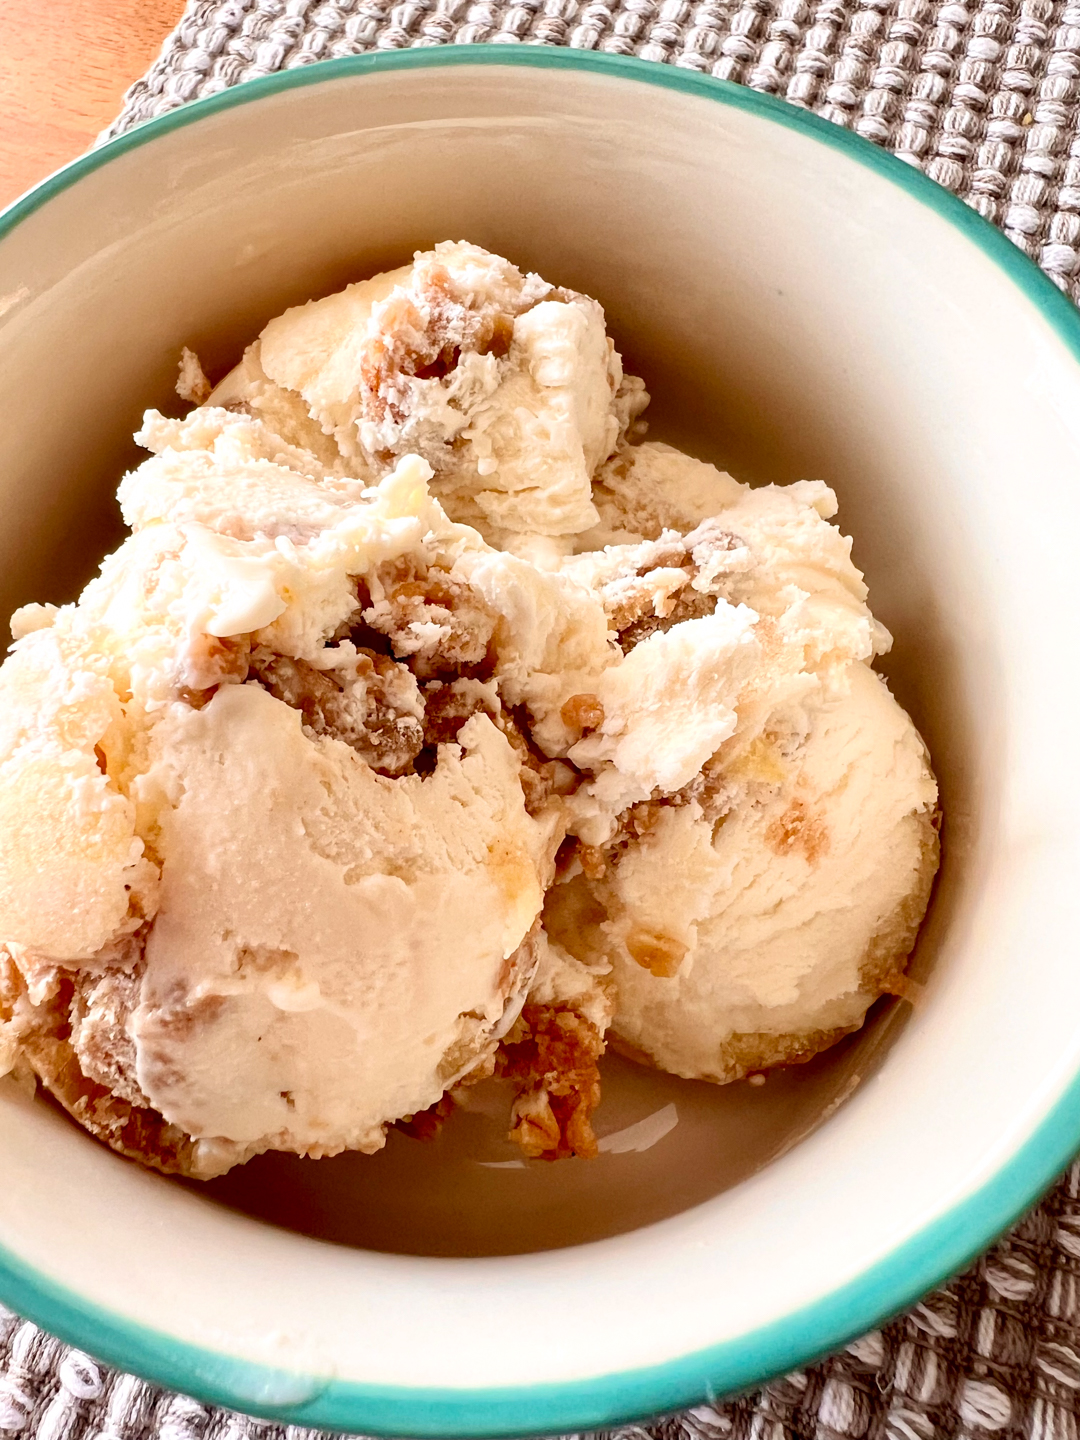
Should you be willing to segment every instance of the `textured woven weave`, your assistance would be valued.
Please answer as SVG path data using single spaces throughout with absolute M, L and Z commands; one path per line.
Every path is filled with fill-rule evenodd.
M 788 99 L 883 145 L 957 194 L 999 226 L 1067 292 L 1080 299 L 1080 0 L 701 0 L 341 0 L 195 0 L 147 76 L 133 87 L 110 134 L 242 81 L 289 67 L 372 50 L 480 41 L 543 43 L 607 50 L 709 72 Z M 730 1404 L 701 1408 L 661 1424 L 618 1432 L 630 1440 L 1080 1440 L 1080 1167 L 1077 1163 L 1048 1199 L 974 1268 L 893 1323 L 822 1363 Z M 315 1432 L 270 1425 L 198 1404 L 105 1369 L 0 1308 L 0 1435 L 47 1440 L 310 1440 Z

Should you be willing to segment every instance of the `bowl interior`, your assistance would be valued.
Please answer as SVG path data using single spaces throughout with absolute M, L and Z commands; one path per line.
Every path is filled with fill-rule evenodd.
M 671 440 L 747 479 L 765 483 L 814 476 L 854 491 L 829 415 L 823 414 L 811 356 L 794 353 L 780 333 L 801 304 L 782 303 L 805 284 L 778 260 L 774 277 L 761 273 L 772 303 L 733 278 L 747 257 L 741 226 L 713 239 L 707 268 L 689 294 L 684 280 L 706 257 L 673 257 L 655 214 L 642 251 L 628 255 L 606 233 L 623 187 L 614 155 L 590 156 L 587 173 L 602 167 L 606 193 L 582 234 L 580 218 L 562 230 L 550 225 L 552 173 L 508 207 L 486 171 L 489 150 L 506 163 L 528 143 L 527 131 L 499 136 L 440 176 L 447 136 L 409 138 L 406 161 L 400 145 L 358 145 L 354 136 L 318 140 L 318 166 L 274 174 L 285 203 L 267 214 L 265 189 L 256 202 L 253 184 L 269 162 L 261 158 L 239 190 L 214 188 L 198 202 L 215 240 L 201 257 L 187 254 L 187 227 L 148 220 L 123 241 L 124 294 L 115 293 L 117 256 L 96 254 L 52 310 L 67 336 L 62 388 L 77 387 L 81 443 L 75 464 L 45 458 L 40 428 L 25 437 L 28 488 L 37 501 L 0 539 L 0 610 L 28 601 L 71 599 L 123 533 L 113 495 L 118 477 L 141 457 L 130 436 L 142 409 L 151 404 L 182 413 L 172 386 L 180 344 L 195 347 L 213 379 L 232 366 L 265 321 L 296 300 L 312 298 L 447 238 L 470 238 L 602 300 L 627 368 L 645 376 L 654 398 L 647 415 L 652 438 Z M 270 1154 L 199 1190 L 240 1210 L 315 1237 L 401 1253 L 452 1255 L 519 1253 L 602 1238 L 684 1210 L 734 1185 L 809 1133 L 872 1069 L 902 1022 L 904 1008 L 882 1003 L 865 1032 L 809 1066 L 774 1074 L 765 1086 L 712 1087 L 650 1073 L 613 1056 L 606 1061 L 598 1134 L 622 1149 L 588 1165 L 525 1164 L 505 1136 L 508 1096 L 495 1084 L 485 1087 L 436 1142 L 422 1145 L 396 1134 L 379 1157 L 350 1155 L 317 1163 Z M 889 595 L 876 582 L 890 554 L 865 523 L 856 529 L 858 561 L 869 568 L 874 603 L 885 623 L 910 600 L 919 580 L 907 570 Z M 901 643 L 890 669 L 900 697 L 929 730 L 934 675 L 912 671 Z M 616 1136 L 674 1105 L 678 1121 L 657 1144 Z M 111 354 L 100 382 L 73 336 L 89 323 Z M 69 316 L 69 305 L 99 307 L 108 296 L 109 319 Z M 918 964 L 928 971 L 932 946 L 925 945 Z M 183 263 L 182 300 L 171 292 Z M 372 191 L 381 197 L 375 207 L 357 201 Z M 44 505 L 44 477 L 58 488 Z M 340 210 L 343 190 L 351 194 L 350 214 Z M 840 523 L 852 529 L 846 495 Z
M 483 1384 L 499 1354 L 503 1383 L 606 1373 L 741 1334 L 856 1276 L 995 1171 L 1058 1096 L 1077 1067 L 1080 982 L 1061 950 L 1071 924 L 1059 877 L 1073 861 L 1076 777 L 1051 765 L 1067 744 L 1068 687 L 1055 628 L 1080 598 L 1049 514 L 1075 519 L 1080 383 L 1072 354 L 1044 312 L 950 217 L 794 120 L 787 126 L 751 103 L 562 63 L 416 64 L 334 71 L 318 83 L 277 87 L 136 144 L 49 199 L 0 238 L 0 467 L 7 521 L 0 531 L 0 607 L 73 597 L 119 529 L 111 496 L 144 406 L 180 410 L 171 388 L 182 343 L 222 374 L 269 316 L 447 238 L 469 238 L 602 301 L 627 365 L 649 382 L 653 431 L 757 483 L 821 477 L 835 487 L 876 614 L 897 636 L 886 670 L 932 748 L 946 816 L 945 864 L 914 968 L 930 984 L 916 1015 L 885 1006 L 863 1033 L 820 1060 L 755 1087 L 689 1085 L 610 1060 L 597 1130 L 612 1135 L 673 1106 L 678 1122 L 648 1149 L 618 1148 L 589 1164 L 522 1165 L 504 1141 L 487 1095 L 427 1147 L 394 1135 L 383 1155 L 310 1163 L 269 1156 L 197 1193 L 107 1156 L 76 1130 L 0 1088 L 0 1143 L 14 1180 L 0 1188 L 0 1243 L 107 1303 L 155 1322 L 135 1283 L 163 1260 L 155 1239 L 168 1224 L 168 1324 L 195 1341 L 278 1364 L 258 1307 L 295 1316 L 287 1363 L 407 1385 L 417 1317 L 444 1283 L 416 1260 L 384 1272 L 371 1256 L 528 1256 L 526 1269 L 454 1268 L 453 1292 L 470 1339 L 424 1361 L 447 1384 Z M 376 1320 L 327 1280 L 331 1263 L 352 1277 L 390 1276 L 394 1298 Z M 512 1355 L 503 1328 L 520 1321 L 530 1334 L 559 1333 L 540 1358 Z M 92 1261 L 64 1238 L 77 1203 L 97 1247 Z M 238 1265 L 270 1256 L 273 1274 L 236 1296 Z M 109 1218 L 120 1204 L 133 1217 L 121 1247 Z M 538 1253 L 619 1235 L 556 1260 Z M 1010 556 L 1040 578 L 1037 598 Z M 221 1307 L 208 1327 L 205 1285 Z M 565 1318 L 576 1294 L 583 1321 Z

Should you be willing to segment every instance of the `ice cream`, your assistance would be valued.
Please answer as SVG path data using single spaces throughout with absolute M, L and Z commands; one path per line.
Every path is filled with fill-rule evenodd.
M 551 892 L 547 925 L 576 956 L 612 962 L 617 990 L 615 1036 L 625 1051 L 680 1076 L 723 1081 L 812 1055 L 861 1024 L 868 1006 L 885 991 L 904 992 L 902 967 L 913 945 L 937 864 L 933 785 L 919 738 L 881 680 L 866 665 L 853 662 L 830 702 L 805 707 L 806 730 L 771 725 L 731 763 L 722 788 L 633 818 L 626 839 L 606 855 L 603 875 L 580 876 Z
M 237 369 L 210 395 L 210 404 L 246 403 L 284 435 L 348 473 L 370 477 L 399 455 L 418 453 L 433 467 L 433 494 L 452 503 L 455 515 L 494 537 L 521 532 L 545 536 L 572 535 L 597 523 L 590 488 L 593 474 L 646 403 L 642 382 L 624 375 L 597 301 L 556 287 L 471 244 L 442 244 L 408 265 L 294 309 L 269 323 Z
M 513 1085 L 509 1130 L 528 1156 L 590 1155 L 606 1041 L 677 1074 L 722 1081 L 815 1052 L 858 1024 L 877 995 L 899 988 L 937 864 L 936 788 L 919 734 L 869 666 L 887 646 L 822 482 L 750 490 L 707 464 L 641 438 L 644 386 L 624 374 L 598 304 L 462 242 L 275 318 L 215 389 L 185 350 L 179 390 L 198 405 L 180 420 L 148 412 L 138 439 L 152 453 L 119 487 L 129 537 L 73 606 L 26 606 L 0 680 L 0 1069 L 30 1069 L 84 1125 L 122 1152 L 163 1169 L 207 1177 L 268 1148 L 315 1156 L 381 1147 L 389 1125 L 444 1113 L 460 1087 L 495 1072 Z

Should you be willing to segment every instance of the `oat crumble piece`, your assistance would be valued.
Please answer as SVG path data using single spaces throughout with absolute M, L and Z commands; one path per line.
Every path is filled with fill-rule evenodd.
M 512 1112 L 510 1136 L 529 1158 L 556 1159 L 573 1155 L 591 1159 L 598 1151 L 590 1117 L 600 1100 L 600 1080 L 597 1062 L 606 1047 L 595 1025 L 569 1006 L 528 1004 L 501 1046 L 495 1073 L 514 1082 L 517 1093 Z

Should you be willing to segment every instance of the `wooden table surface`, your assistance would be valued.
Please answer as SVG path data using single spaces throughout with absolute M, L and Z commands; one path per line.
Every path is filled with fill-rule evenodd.
M 83 152 L 119 112 L 123 91 L 149 67 L 184 10 L 184 0 L 0 0 L 0 208 L 53 170 Z

